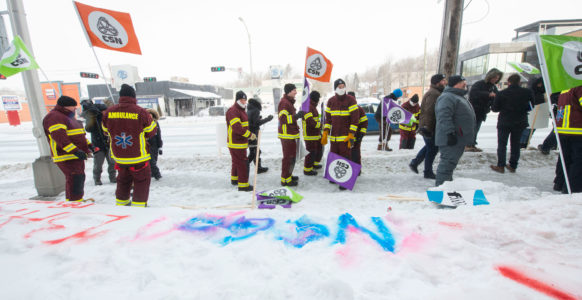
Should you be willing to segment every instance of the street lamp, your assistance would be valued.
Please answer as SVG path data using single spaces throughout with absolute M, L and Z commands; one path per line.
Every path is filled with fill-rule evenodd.
M 248 30 L 248 28 L 243 18 L 241 17 L 237 18 L 241 21 L 244 26 L 248 36 L 249 48 L 249 56 L 250 64 L 251 88 L 251 92 L 253 89 L 254 84 L 253 71 L 252 56 L 251 43 L 251 39 L 250 34 Z

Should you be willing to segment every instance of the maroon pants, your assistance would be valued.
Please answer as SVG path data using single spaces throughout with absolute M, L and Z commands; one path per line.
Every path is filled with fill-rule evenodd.
M 400 145 L 399 149 L 414 149 L 414 146 L 416 138 L 416 131 L 410 130 L 412 131 L 400 130 Z
M 336 153 L 337 154 L 349 160 L 351 160 L 351 150 L 352 149 L 348 148 L 348 144 L 349 143 L 341 141 L 343 142 L 330 142 L 330 152 Z
M 69 160 L 55 163 L 64 174 L 66 179 L 66 201 L 78 201 L 83 200 L 84 192 L 85 173 L 84 172 L 85 168 L 85 164 L 84 160 L 76 159 L 72 160 Z
M 118 205 L 124 202 L 129 203 L 130 195 L 133 186 L 133 193 L 132 206 L 146 206 L 149 195 L 149 190 L 151 179 L 151 169 L 148 161 L 147 162 L 134 165 L 124 165 L 116 164 L 116 169 L 118 170 L 116 196 Z
M 323 148 L 320 141 L 318 140 L 316 141 L 305 141 L 305 145 L 308 152 L 307 156 L 305 157 L 304 166 L 304 171 L 308 172 L 312 170 L 313 170 L 314 165 L 318 165 L 321 161 L 323 153 Z
M 232 165 L 231 170 L 231 180 L 234 180 L 238 181 L 238 187 L 249 187 L 248 178 L 249 177 L 248 170 L 248 163 L 247 152 L 246 148 L 244 149 L 233 149 L 229 148 L 231 156 Z
M 291 182 L 293 170 L 296 159 L 296 153 L 297 139 L 279 139 L 281 140 L 283 155 L 282 163 L 281 180 L 282 183 L 287 183 Z

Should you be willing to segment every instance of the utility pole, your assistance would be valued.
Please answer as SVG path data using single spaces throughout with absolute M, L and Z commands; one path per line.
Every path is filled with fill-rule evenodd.
M 461 29 L 463 12 L 464 0 L 445 0 L 445 4 L 440 48 L 439 53 L 438 73 L 443 73 L 448 77 L 455 74 L 456 70 L 461 33 Z
M 47 113 L 46 109 L 40 88 L 40 81 L 36 70 L 29 70 L 21 72 L 33 125 L 33 135 L 36 139 L 40 154 L 33 164 L 33 170 L 35 185 L 39 197 L 52 197 L 61 193 L 65 188 L 65 178 L 63 174 L 52 161 L 49 148 L 42 124 L 42 120 Z M 7 0 L 7 5 L 13 31 L 14 35 L 19 35 L 34 58 L 34 53 L 30 37 L 22 0 Z
M 426 73 L 427 61 L 427 38 L 425 38 L 424 44 L 424 48 L 423 67 L 423 73 L 421 82 L 422 86 L 421 93 L 421 99 L 423 98 L 425 90 Z

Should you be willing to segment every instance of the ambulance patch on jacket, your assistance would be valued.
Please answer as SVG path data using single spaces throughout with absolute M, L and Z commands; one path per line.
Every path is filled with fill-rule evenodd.
M 130 148 L 133 144 L 131 135 L 128 136 L 127 137 L 125 132 L 122 132 L 121 135 L 119 135 L 115 136 L 115 145 L 124 149 L 125 149 L 129 146 Z

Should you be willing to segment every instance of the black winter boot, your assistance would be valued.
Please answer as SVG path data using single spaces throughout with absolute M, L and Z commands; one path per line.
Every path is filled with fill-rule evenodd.
M 253 191 L 253 187 L 254 186 L 250 185 L 246 187 L 238 187 L 238 191 Z
M 259 162 L 257 172 L 259 174 L 264 173 L 268 171 L 268 167 L 263 167 L 261 163 L 261 159 L 259 159 Z
M 414 159 L 409 163 L 409 167 L 414 173 L 418 174 L 419 173 L 418 170 L 418 164 L 417 164 L 415 159 Z

